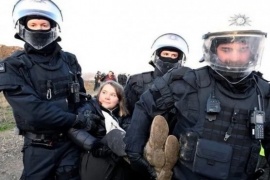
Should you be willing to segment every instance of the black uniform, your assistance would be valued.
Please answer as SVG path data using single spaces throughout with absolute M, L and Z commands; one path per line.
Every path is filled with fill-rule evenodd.
M 156 67 L 155 70 L 138 74 L 132 75 L 130 76 L 124 89 L 127 103 L 127 107 L 130 113 L 132 114 L 133 110 L 134 110 L 135 104 L 139 99 L 142 94 L 151 87 L 155 78 L 163 75 Z
M 154 71 L 145 72 L 140 74 L 131 75 L 124 89 L 126 98 L 127 105 L 128 111 L 129 109 L 130 114 L 132 114 L 134 110 L 136 102 L 139 101 L 140 97 L 143 93 L 149 89 L 150 89 L 154 82 L 154 80 L 158 77 L 162 77 L 164 74 L 158 69 L 156 67 Z M 174 126 L 175 122 L 176 119 L 174 118 L 175 114 L 175 110 L 176 109 L 172 108 L 169 113 L 165 114 L 164 116 L 168 121 L 169 128 L 170 126 Z
M 83 81 L 81 77 L 81 68 L 78 63 L 76 57 L 72 54 L 62 51 L 60 46 L 55 41 L 42 50 L 37 51 L 26 43 L 25 46 L 25 51 L 17 52 L 12 56 L 5 59 L 1 64 L 2 67 L 0 75 L 0 90 L 3 91 L 5 97 L 12 108 L 16 124 L 24 138 L 23 157 L 24 169 L 21 179 L 65 179 L 79 179 L 78 173 L 79 157 L 79 151 L 67 137 L 66 134 L 67 130 L 72 127 L 76 117 L 74 113 L 76 108 L 81 103 L 76 103 L 79 99 L 71 90 L 76 82 L 80 84 L 80 91 L 85 92 Z
M 269 163 L 270 141 L 270 128 L 269 119 L 270 115 L 269 98 L 269 84 L 258 76 L 253 72 L 245 79 L 241 83 L 234 85 L 228 83 L 213 71 L 210 67 L 207 66 L 196 70 L 192 70 L 185 67 L 173 70 L 166 74 L 161 78 L 156 78 L 152 88 L 142 95 L 140 100 L 136 105 L 131 122 L 130 128 L 128 129 L 125 141 L 127 145 L 126 150 L 128 152 L 142 153 L 149 136 L 149 130 L 153 117 L 158 114 L 165 115 L 171 108 L 176 107 L 176 114 L 177 122 L 172 131 L 175 136 L 179 138 L 180 144 L 180 149 L 179 160 L 174 169 L 173 179 L 183 180 L 190 179 L 234 179 L 236 180 L 253 178 L 260 150 L 260 140 L 251 138 L 250 125 L 250 119 L 255 109 L 261 107 L 265 114 L 264 139 L 261 141 L 266 153 L 267 159 Z M 216 113 L 207 109 L 208 101 L 215 102 Z

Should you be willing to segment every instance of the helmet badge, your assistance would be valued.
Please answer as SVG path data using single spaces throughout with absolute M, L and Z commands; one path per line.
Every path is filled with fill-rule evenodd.
M 229 18 L 232 18 L 228 21 L 230 21 L 230 26 L 234 25 L 237 26 L 250 26 L 250 24 L 251 20 L 249 19 L 250 18 L 244 15 L 239 14 L 238 15 L 234 15 L 234 16 Z
M 171 35 L 168 37 L 172 40 L 177 40 L 177 36 L 172 34 L 173 35 Z

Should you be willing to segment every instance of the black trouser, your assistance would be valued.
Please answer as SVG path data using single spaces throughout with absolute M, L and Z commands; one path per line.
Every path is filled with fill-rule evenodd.
M 23 155 L 23 159 L 24 169 L 20 180 L 80 180 L 79 173 L 79 168 L 80 152 L 78 148 L 70 141 L 68 139 L 54 142 L 52 147 L 48 147 L 40 145 L 34 145 L 31 139 L 24 137 L 24 146 L 22 150 Z

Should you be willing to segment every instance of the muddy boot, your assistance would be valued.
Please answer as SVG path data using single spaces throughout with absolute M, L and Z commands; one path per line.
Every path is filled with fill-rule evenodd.
M 179 149 L 180 149 L 180 145 L 177 138 L 175 136 L 171 135 L 169 135 L 166 141 L 164 149 L 165 155 L 165 163 L 161 170 L 160 171 L 158 175 L 158 176 L 157 180 L 171 180 L 173 172 L 172 171 L 172 170 L 178 159 Z
M 168 137 L 169 129 L 166 119 L 163 116 L 157 115 L 154 119 L 151 126 L 150 132 L 150 136 L 148 141 L 146 144 L 144 151 L 144 156 L 147 161 L 154 167 L 157 173 L 158 175 L 159 173 L 159 172 L 164 165 L 165 163 L 165 156 L 164 147 L 167 137 Z

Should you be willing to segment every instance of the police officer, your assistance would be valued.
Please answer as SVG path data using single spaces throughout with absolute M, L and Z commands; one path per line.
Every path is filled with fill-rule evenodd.
M 0 90 L 3 91 L 5 97 L 12 108 L 16 124 L 20 132 L 24 137 L 23 156 L 23 161 L 24 167 L 21 179 L 79 179 L 79 151 L 66 136 L 67 130 L 72 127 L 79 128 L 86 127 L 89 122 L 83 114 L 75 115 L 75 109 L 83 102 L 84 98 L 80 96 L 80 92 L 85 92 L 85 90 L 81 76 L 81 68 L 77 61 L 76 56 L 70 53 L 62 51 L 58 41 L 61 40 L 59 34 L 62 21 L 62 15 L 58 6 L 53 2 L 49 0 L 19 0 L 15 5 L 12 13 L 15 26 L 18 30 L 15 37 L 25 42 L 24 51 L 17 52 L 4 60 L 1 64 L 0 83 Z
M 98 70 L 94 77 L 94 87 L 93 91 L 96 91 L 100 86 L 101 72 L 99 71 Z
M 129 128 L 126 135 L 126 151 L 133 168 L 150 178 L 155 178 L 155 172 L 142 156 L 143 149 L 148 138 L 152 119 L 158 114 L 165 114 L 172 108 L 176 108 L 177 123 L 173 128 L 173 134 L 179 139 L 180 149 L 178 162 L 174 168 L 173 179 L 179 179 L 183 180 L 190 179 L 194 180 L 199 179 L 253 179 L 260 149 L 260 139 L 266 152 L 270 151 L 270 129 L 269 118 L 270 114 L 269 99 L 269 84 L 254 71 L 256 66 L 260 65 L 266 33 L 252 27 L 252 19 L 246 15 L 238 14 L 226 20 L 229 28 L 222 31 L 211 31 L 203 36 L 204 42 L 203 46 L 204 54 L 204 60 L 210 65 L 194 70 L 184 67 L 173 69 L 161 78 L 156 78 L 152 87 L 142 95 L 135 108 Z M 269 160 L 268 152 L 265 157 Z
M 170 69 L 174 67 L 182 66 L 186 60 L 189 50 L 188 45 L 184 38 L 178 35 L 173 33 L 167 33 L 159 36 L 153 43 L 151 47 L 151 61 L 148 63 L 154 67 L 154 71 L 145 72 L 138 74 L 133 75 L 129 77 L 128 81 L 125 87 L 125 92 L 127 99 L 127 106 L 130 113 L 132 113 L 136 103 L 139 99 L 142 93 L 151 87 L 152 83 L 155 78 L 164 74 Z

